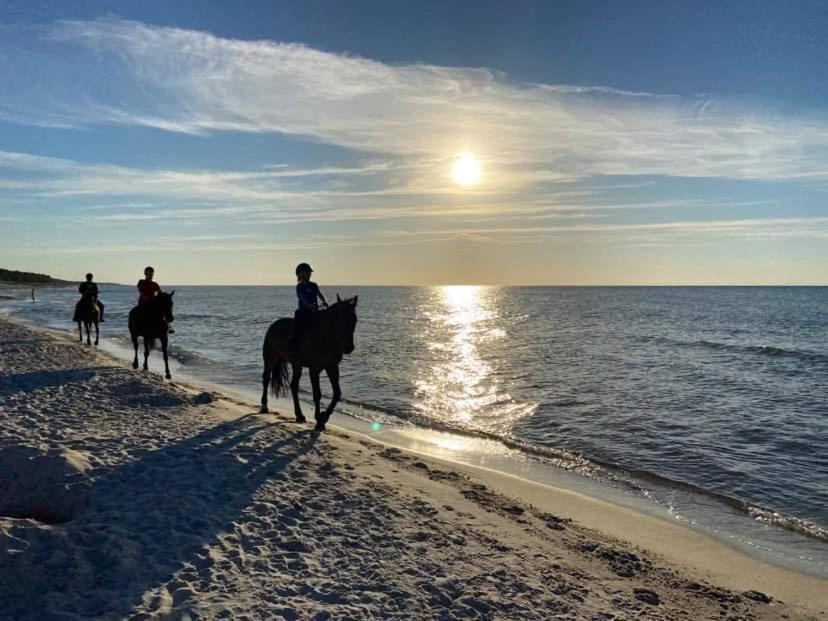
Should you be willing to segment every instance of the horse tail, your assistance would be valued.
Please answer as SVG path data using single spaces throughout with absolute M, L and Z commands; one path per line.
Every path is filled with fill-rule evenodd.
M 284 359 L 276 358 L 271 366 L 271 386 L 272 394 L 276 397 L 283 395 L 281 394 L 287 395 L 290 379 L 287 362 Z

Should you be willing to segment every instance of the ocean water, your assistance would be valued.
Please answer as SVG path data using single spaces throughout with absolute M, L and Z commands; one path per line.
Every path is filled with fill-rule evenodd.
M 459 287 L 322 287 L 328 297 L 359 294 L 356 350 L 343 364 L 344 413 L 392 426 L 437 429 L 499 442 L 526 455 L 669 508 L 674 515 L 766 549 L 785 549 L 817 574 L 828 570 L 828 288 L 696 287 L 655 288 Z M 292 287 L 178 287 L 175 297 L 174 369 L 254 395 L 260 388 L 262 339 L 269 324 L 278 317 L 292 315 L 296 295 Z M 68 330 L 76 292 L 64 289 L 38 290 L 38 300 L 0 300 L 0 309 L 40 324 Z M 101 287 L 108 318 L 102 336 L 121 347 L 127 345 L 126 316 L 136 296 L 132 287 Z

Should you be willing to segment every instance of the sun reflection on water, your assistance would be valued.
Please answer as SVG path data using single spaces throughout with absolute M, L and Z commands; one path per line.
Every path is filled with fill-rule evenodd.
M 467 286 L 445 286 L 432 290 L 428 313 L 429 323 L 425 334 L 426 346 L 433 351 L 435 362 L 430 368 L 423 369 L 415 382 L 417 397 L 415 405 L 424 416 L 465 427 L 500 432 L 507 431 L 516 420 L 533 412 L 537 405 L 515 402 L 501 384 L 493 367 L 498 361 L 491 356 L 493 350 L 505 350 L 507 334 L 498 307 L 501 290 L 495 287 Z

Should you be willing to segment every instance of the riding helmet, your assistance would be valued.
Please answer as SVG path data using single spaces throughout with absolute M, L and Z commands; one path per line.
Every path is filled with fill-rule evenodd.
M 295 272 L 297 276 L 302 272 L 304 271 L 313 272 L 313 270 L 309 264 L 304 262 L 297 265 Z

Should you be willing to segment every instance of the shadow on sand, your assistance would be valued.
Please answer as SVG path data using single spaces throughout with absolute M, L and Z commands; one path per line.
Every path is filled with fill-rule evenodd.
M 101 619 L 121 619 L 140 603 L 145 593 L 167 582 L 186 562 L 194 562 L 205 547 L 215 543 L 219 534 L 233 529 L 233 521 L 238 520 L 260 486 L 267 481 L 287 477 L 287 467 L 314 447 L 317 436 L 309 430 L 270 440 L 274 424 L 284 431 L 282 421 L 267 422 L 253 414 L 215 426 L 187 439 L 148 453 L 97 478 L 88 510 L 71 522 L 64 524 L 60 532 L 34 540 L 23 557 L 9 567 L 0 566 L 0 573 L 18 576 L 18 583 L 0 594 L 0 610 L 10 611 L 11 618 L 26 619 L 61 618 L 65 615 Z M 54 561 L 67 556 L 65 564 Z
M 21 392 L 28 392 L 52 386 L 63 386 L 67 384 L 84 382 L 95 376 L 98 371 L 108 369 L 104 367 L 92 367 L 87 368 L 52 370 L 39 371 L 27 373 L 0 375 L 0 396 L 5 396 Z

